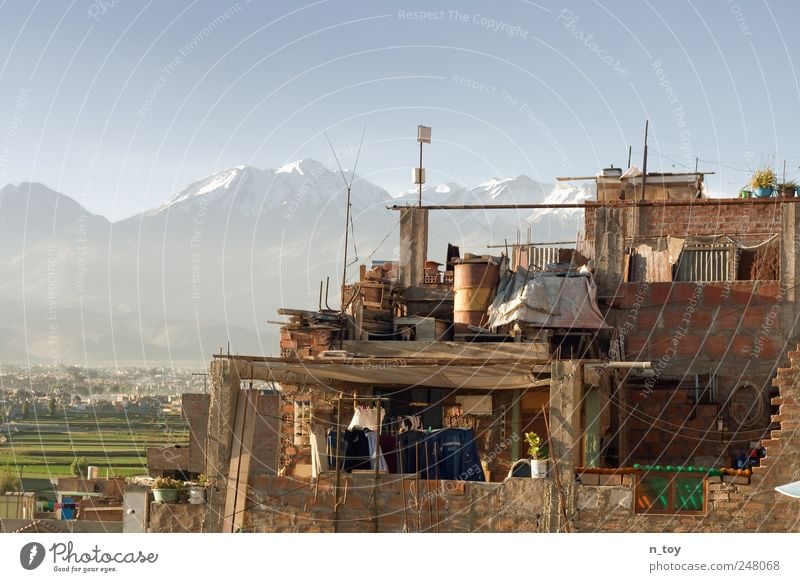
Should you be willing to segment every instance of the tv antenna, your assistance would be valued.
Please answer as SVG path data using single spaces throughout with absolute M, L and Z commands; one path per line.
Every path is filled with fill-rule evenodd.
M 335 160 L 341 176 L 346 188 L 347 194 L 346 216 L 345 223 L 345 234 L 343 264 L 341 299 L 341 306 L 340 311 L 343 316 L 345 305 L 345 300 L 344 287 L 346 283 L 347 260 L 349 241 L 349 231 L 352 226 L 351 211 L 351 189 L 360 156 L 365 134 L 366 128 L 364 125 L 354 164 L 350 181 L 347 180 L 334 148 L 326 132 L 323 132 Z

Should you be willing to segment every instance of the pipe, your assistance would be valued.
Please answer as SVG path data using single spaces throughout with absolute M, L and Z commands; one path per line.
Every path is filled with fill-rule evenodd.
M 512 409 L 512 434 L 518 437 L 513 440 L 511 453 L 512 457 L 512 461 L 517 461 L 520 457 L 520 440 L 522 439 L 521 430 L 522 425 L 521 410 L 521 391 L 518 389 L 514 389 L 512 393 L 513 402 Z
M 599 368 L 601 367 L 615 369 L 651 369 L 652 367 L 651 362 L 623 361 L 613 361 L 615 362 L 585 364 L 585 368 Z
M 559 203 L 537 204 L 533 203 L 517 204 L 491 204 L 483 205 L 479 204 L 443 205 L 424 205 L 419 208 L 431 210 L 489 210 L 540 209 L 552 209 L 569 208 L 578 209 L 612 207 L 620 208 L 629 207 L 644 207 L 648 206 L 659 207 L 710 206 L 748 205 L 794 203 L 800 203 L 800 198 L 784 198 L 720 198 L 685 200 L 668 200 L 664 201 L 648 200 L 641 201 L 627 200 L 604 202 L 595 201 L 583 203 Z M 386 208 L 393 210 L 401 210 L 408 207 L 400 205 L 394 205 Z

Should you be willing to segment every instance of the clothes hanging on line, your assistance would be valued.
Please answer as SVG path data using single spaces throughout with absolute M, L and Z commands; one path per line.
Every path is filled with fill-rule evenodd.
M 418 415 L 412 415 L 403 417 L 400 422 L 400 427 L 399 432 L 405 432 L 411 430 L 415 430 L 420 431 L 423 429 L 421 419 Z
M 383 419 L 383 412 L 380 407 L 370 407 L 358 406 L 355 410 L 352 418 L 348 426 L 349 431 L 358 428 L 367 428 L 374 431 L 378 431 L 378 416 L 380 412 Z
M 348 473 L 354 470 L 365 470 L 371 468 L 371 459 L 369 442 L 365 433 L 364 429 L 354 429 L 345 431 L 344 436 L 345 447 L 344 451 L 343 470 Z
M 309 436 L 311 452 L 312 478 L 317 478 L 322 471 L 330 469 L 328 465 L 328 458 L 323 458 L 323 450 L 328 447 L 322 447 L 326 440 L 326 436 L 323 427 L 316 426 L 312 428 Z
M 377 464 L 379 471 L 388 472 L 388 466 L 383 453 L 377 455 L 378 434 L 372 430 L 356 428 L 356 429 L 344 431 L 343 440 L 344 446 L 339 450 L 343 451 L 342 468 L 348 474 L 354 470 L 375 470 Z M 335 447 L 335 435 L 331 438 L 329 434 L 329 442 L 333 440 L 333 446 Z M 332 455 L 335 462 L 335 448 Z M 336 465 L 329 460 L 329 464 L 333 464 L 333 469 Z
M 447 428 L 429 432 L 417 431 L 407 431 L 398 435 L 397 457 L 398 471 L 405 473 L 419 473 L 420 478 L 471 481 L 485 481 L 485 476 L 478 456 L 474 430 L 462 428 Z

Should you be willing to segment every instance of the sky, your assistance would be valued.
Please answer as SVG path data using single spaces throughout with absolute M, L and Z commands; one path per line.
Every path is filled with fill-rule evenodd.
M 594 175 L 601 167 L 626 165 L 630 145 L 634 164 L 641 166 L 645 120 L 649 120 L 649 171 L 705 170 L 710 191 L 735 196 L 754 168 L 769 164 L 795 178 L 800 170 L 800 85 L 794 55 L 800 55 L 800 3 L 729 0 L 503 2 L 435 1 L 404 2 L 319 0 L 314 2 L 87 0 L 60 1 L 0 0 L 0 184 L 37 181 L 76 199 L 93 212 L 118 220 L 156 206 L 190 183 L 226 167 L 250 164 L 265 170 L 308 156 L 335 167 L 325 135 L 326 131 L 346 168 L 352 166 L 363 130 L 366 134 L 357 173 L 394 193 L 410 187 L 411 169 L 418 164 L 417 124 L 431 125 L 433 141 L 424 148 L 428 183 L 457 182 L 471 187 L 494 177 L 524 174 L 546 183 L 558 176 Z

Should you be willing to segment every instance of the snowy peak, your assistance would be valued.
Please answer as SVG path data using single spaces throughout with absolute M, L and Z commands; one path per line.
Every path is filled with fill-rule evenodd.
M 274 174 L 297 174 L 303 176 L 312 176 L 331 173 L 333 172 L 320 163 L 310 158 L 303 159 L 288 163 L 275 170 Z
M 525 175 L 520 175 L 503 178 L 494 178 L 472 189 L 471 193 L 478 198 L 488 198 L 494 201 L 502 200 L 507 203 L 534 203 L 539 201 L 545 196 L 549 186 L 536 181 Z
M 260 170 L 251 166 L 238 166 L 217 172 L 188 186 L 165 203 L 145 215 L 152 216 L 165 212 L 193 212 L 199 206 L 206 208 L 213 206 L 226 215 L 231 211 L 245 218 L 257 218 L 269 210 L 280 210 L 293 216 L 298 212 L 311 212 L 316 214 L 327 205 L 344 208 L 345 182 L 339 172 L 335 171 L 312 159 L 302 159 L 281 166 L 277 169 Z M 354 181 L 352 172 L 344 170 L 344 177 L 348 183 L 352 182 L 353 203 L 365 207 L 385 202 L 390 197 L 386 191 L 356 176 Z M 272 213 L 273 218 L 280 215 Z
M 589 184 L 577 185 L 559 181 L 542 202 L 546 204 L 578 204 L 594 199 L 594 190 Z M 583 209 L 575 208 L 555 208 L 551 209 L 536 209 L 526 220 L 531 223 L 535 223 L 551 219 L 555 219 L 565 222 L 581 222 L 583 217 Z
M 177 204 L 182 203 L 214 193 L 219 194 L 230 189 L 240 176 L 247 170 L 247 166 L 242 165 L 220 171 L 191 184 L 170 199 L 165 203 L 156 208 L 154 212 L 159 212 Z

